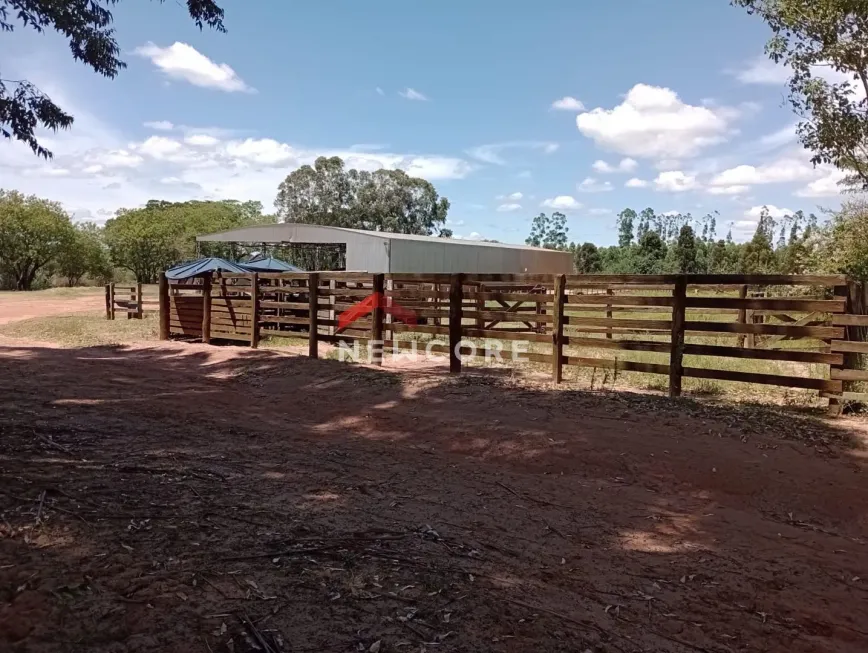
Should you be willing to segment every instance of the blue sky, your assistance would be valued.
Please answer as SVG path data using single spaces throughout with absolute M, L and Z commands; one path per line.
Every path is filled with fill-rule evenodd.
M 323 154 L 339 154 L 358 168 L 398 167 L 430 179 L 451 202 L 450 225 L 457 235 L 523 242 L 535 214 L 559 209 L 566 213 L 572 241 L 615 242 L 615 213 L 626 207 L 702 214 L 717 209 L 721 236 L 731 226 L 737 240 L 751 236 L 762 204 L 777 212 L 839 206 L 836 169 L 814 168 L 795 138 L 794 117 L 784 103 L 786 71 L 769 64 L 761 52 L 768 35 L 766 25 L 723 0 L 636 0 L 621 2 L 516 1 L 319 3 L 225 0 L 227 34 L 196 30 L 180 3 L 122 2 L 115 10 L 115 28 L 129 68 L 110 81 L 71 59 L 62 38 L 21 28 L 4 36 L 0 62 L 2 78 L 29 78 L 77 118 L 71 131 L 44 136 L 56 159 L 44 164 L 18 143 L 0 142 L 0 185 L 59 200 L 78 219 L 106 220 L 117 208 L 138 206 L 153 197 L 174 200 L 209 198 L 258 199 L 270 211 L 278 183 L 295 168 Z

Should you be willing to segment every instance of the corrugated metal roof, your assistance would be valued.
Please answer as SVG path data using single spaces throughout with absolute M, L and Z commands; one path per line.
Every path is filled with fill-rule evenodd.
M 378 231 L 374 231 L 318 225 L 303 223 L 278 223 L 276 224 L 264 225 L 198 236 L 196 240 L 205 241 L 215 240 L 219 241 L 230 242 L 233 234 L 244 232 L 248 234 L 252 231 L 286 228 L 288 232 L 300 227 L 306 231 L 311 230 L 319 231 L 322 235 L 329 234 L 337 235 L 341 233 L 385 240 L 409 240 L 442 244 L 446 243 L 451 244 L 488 247 L 518 249 L 550 252 L 551 250 L 522 245 L 507 243 L 496 243 L 462 239 Z M 253 240 L 247 242 L 259 242 Z

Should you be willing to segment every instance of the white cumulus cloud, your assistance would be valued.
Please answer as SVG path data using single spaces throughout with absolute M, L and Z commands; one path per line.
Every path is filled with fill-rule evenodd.
M 630 179 L 625 182 L 625 187 L 630 188 L 645 188 L 650 185 L 648 181 L 636 177 Z
M 612 165 L 605 161 L 601 160 L 596 161 L 592 164 L 592 168 L 599 173 L 607 174 L 621 172 L 630 172 L 636 169 L 638 162 L 634 159 L 628 157 L 623 159 L 615 165 Z
M 227 92 L 256 92 L 248 86 L 228 64 L 216 63 L 187 43 L 177 42 L 167 47 L 160 47 L 150 42 L 133 50 L 135 54 L 147 58 L 168 77 L 185 81 L 200 87 L 211 88 Z
M 513 202 L 511 203 L 504 203 L 498 206 L 496 210 L 499 212 L 512 212 L 516 211 L 521 210 L 522 206 L 518 203 Z
M 572 196 L 562 195 L 547 199 L 542 202 L 541 206 L 555 210 L 576 210 L 582 207 L 582 204 L 580 203 Z
M 666 171 L 660 173 L 654 180 L 655 190 L 666 192 L 682 192 L 691 190 L 698 187 L 697 181 L 695 176 L 686 174 L 681 171 Z
M 170 131 L 174 129 L 174 124 L 171 122 L 163 120 L 159 121 L 148 121 L 142 124 L 146 127 L 154 130 L 163 131 Z
M 571 111 L 579 112 L 585 110 L 584 104 L 576 98 L 570 96 L 566 96 L 553 102 L 551 108 L 556 110 Z
M 578 115 L 576 119 L 578 130 L 587 137 L 593 139 L 598 146 L 634 157 L 653 158 L 682 158 L 694 156 L 704 148 L 726 140 L 730 129 L 729 123 L 738 115 L 737 111 L 723 107 L 696 106 L 684 103 L 672 89 L 637 83 L 627 94 L 623 102 L 611 109 L 597 108 Z
M 577 186 L 577 190 L 584 193 L 607 192 L 613 190 L 613 187 L 611 183 L 607 181 L 603 182 L 591 177 L 587 177 Z

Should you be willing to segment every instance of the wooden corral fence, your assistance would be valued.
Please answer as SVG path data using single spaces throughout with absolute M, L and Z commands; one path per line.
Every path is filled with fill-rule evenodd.
M 448 354 L 451 372 L 460 372 L 463 356 L 493 357 L 507 343 L 522 341 L 532 346 L 522 359 L 550 366 L 553 381 L 562 381 L 564 367 L 574 366 L 665 375 L 671 397 L 680 395 L 684 377 L 774 385 L 815 390 L 829 399 L 833 412 L 845 401 L 868 401 L 868 394 L 844 390 L 847 382 L 868 380 L 868 371 L 859 368 L 856 357 L 868 353 L 865 288 L 838 275 L 617 275 L 377 274 L 322 272 L 318 273 L 270 273 L 207 277 L 183 284 L 161 282 L 161 338 L 178 335 L 246 342 L 256 348 L 262 335 L 307 338 L 310 357 L 318 357 L 318 343 L 383 343 L 382 347 L 396 351 L 415 348 L 418 333 L 430 339 L 423 345 L 428 352 Z M 785 374 L 734 370 L 714 361 L 755 360 L 762 364 L 785 363 Z M 342 329 L 339 315 L 367 299 L 371 308 Z M 658 354 L 658 362 L 629 360 L 633 352 Z M 382 349 L 374 345 L 374 363 L 382 361 Z M 601 358 L 599 350 L 613 352 Z M 408 309 L 416 320 L 407 320 Z
M 127 319 L 142 319 L 145 310 L 157 311 L 159 304 L 159 297 L 145 294 L 142 283 L 131 285 L 119 285 L 112 283 L 105 285 L 105 299 L 106 319 L 114 320 L 118 311 L 126 313 Z

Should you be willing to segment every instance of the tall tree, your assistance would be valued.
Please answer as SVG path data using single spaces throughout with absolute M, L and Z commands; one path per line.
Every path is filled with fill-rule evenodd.
M 639 242 L 634 261 L 636 274 L 655 274 L 661 272 L 661 268 L 667 252 L 667 248 L 665 243 L 656 231 L 647 231 Z
M 774 33 L 766 46 L 766 52 L 772 60 L 790 68 L 789 102 L 802 120 L 797 128 L 802 145 L 814 153 L 812 160 L 815 164 L 830 163 L 851 173 L 845 181 L 851 188 L 868 189 L 868 47 L 868 0 L 731 0 L 734 4 L 763 19 Z
M 533 247 L 542 247 L 546 237 L 550 220 L 547 214 L 542 212 L 534 218 L 532 222 L 530 235 L 528 237 L 525 241 L 526 244 Z
M 568 250 L 568 228 L 566 224 L 566 216 L 560 212 L 554 212 L 550 217 L 544 213 L 540 213 L 532 222 L 531 232 L 525 243 L 531 246 L 557 250 Z
M 72 56 L 105 77 L 113 78 L 127 65 L 119 58 L 120 48 L 115 38 L 115 31 L 111 26 L 113 17 L 108 8 L 121 0 L 0 0 L 0 31 L 12 32 L 16 27 L 29 27 L 40 33 L 47 29 L 59 32 L 68 41 Z M 0 134 L 7 138 L 14 138 L 27 144 L 39 156 L 50 158 L 53 154 L 38 141 L 34 131 L 40 126 L 53 130 L 70 128 L 74 119 L 28 80 L 12 80 L 0 78 Z M 212 0 L 187 0 L 188 12 L 200 30 L 206 25 L 221 32 L 225 31 L 223 24 L 223 10 Z
M 15 191 L 0 190 L 0 274 L 9 277 L 17 290 L 30 290 L 38 274 L 54 263 L 75 237 L 70 218 L 58 203 L 31 196 L 25 196 Z
M 868 201 L 864 197 L 845 202 L 841 209 L 832 215 L 827 225 L 820 230 L 819 246 L 816 256 L 815 268 L 825 272 L 844 274 L 861 281 L 868 281 Z
M 619 237 L 618 241 L 619 247 L 628 247 L 633 243 L 634 237 L 634 223 L 637 218 L 636 212 L 632 209 L 625 209 L 617 216 L 617 224 Z
M 697 258 L 697 249 L 696 238 L 693 229 L 690 225 L 685 225 L 681 227 L 674 250 L 674 254 L 676 259 L 679 273 L 688 274 L 696 273 L 698 271 Z
M 290 173 L 279 186 L 275 206 L 281 221 L 425 235 L 451 236 L 451 230 L 443 229 L 449 208 L 449 200 L 440 197 L 433 185 L 425 179 L 411 177 L 402 171 L 381 169 L 373 172 L 345 169 L 343 160 L 338 157 L 319 157 L 313 167 L 305 165 Z
M 73 236 L 65 248 L 60 253 L 56 262 L 56 273 L 63 277 L 68 287 L 79 285 L 86 274 L 99 283 L 107 283 L 112 277 L 112 268 L 108 252 L 102 240 L 102 231 L 99 226 L 91 222 L 86 222 L 75 225 Z
M 586 242 L 575 250 L 574 258 L 574 262 L 577 273 L 582 274 L 592 274 L 601 272 L 602 268 L 602 259 L 599 251 L 596 245 L 590 242 Z

